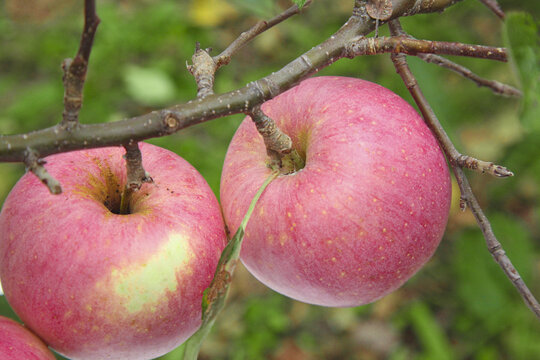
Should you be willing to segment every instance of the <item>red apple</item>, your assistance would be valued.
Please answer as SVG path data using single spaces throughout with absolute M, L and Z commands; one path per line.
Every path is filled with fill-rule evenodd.
M 260 199 L 247 226 L 241 257 L 248 270 L 263 283 L 278 292 L 304 302 L 327 306 L 356 306 L 372 302 L 395 290 L 420 269 L 433 254 L 441 239 L 446 225 L 450 202 L 451 184 L 445 160 L 436 141 L 423 121 L 413 108 L 396 94 L 378 85 L 363 80 L 340 77 L 318 77 L 307 80 L 264 104 L 262 108 L 293 141 L 293 146 L 305 160 L 305 167 L 295 173 L 279 176 L 267 188 Z M 221 181 L 221 200 L 226 223 L 233 232 L 238 226 L 254 194 L 271 171 L 267 165 L 269 160 L 263 142 L 250 118 L 246 118 L 237 131 L 228 149 Z
M 26 328 L 15 321 L 0 315 L 0 359 L 9 360 L 13 359 L 30 360 L 54 360 L 56 359 L 54 355 L 40 339 Z
M 24 323 L 59 353 L 74 359 L 147 359 L 159 356 L 172 350 L 196 331 L 201 322 L 202 292 L 210 283 L 226 239 L 219 205 L 209 186 L 197 171 L 182 158 L 164 149 L 141 143 L 144 166 L 154 179 L 154 183 L 146 184 L 131 198 L 129 215 L 117 214 L 122 190 L 126 180 L 123 150 L 119 148 L 107 148 L 73 152 L 47 157 L 47 170 L 64 186 L 62 195 L 51 195 L 33 174 L 27 174 L 17 183 L 4 203 L 0 218 L 0 277 L 7 300 Z

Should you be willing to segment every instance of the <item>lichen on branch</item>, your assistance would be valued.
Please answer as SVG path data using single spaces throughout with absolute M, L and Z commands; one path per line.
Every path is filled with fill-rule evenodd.
M 197 42 L 195 52 L 192 58 L 193 65 L 186 64 L 188 70 L 194 77 L 198 88 L 197 97 L 203 98 L 214 93 L 213 89 L 214 83 L 215 73 L 218 68 L 217 64 L 209 54 L 211 48 L 203 49 L 200 47 L 200 43 Z

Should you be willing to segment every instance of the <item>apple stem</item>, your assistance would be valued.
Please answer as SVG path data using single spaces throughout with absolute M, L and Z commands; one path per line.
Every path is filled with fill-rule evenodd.
M 119 214 L 124 215 L 129 214 L 130 212 L 130 203 L 131 197 L 134 191 L 131 187 L 128 186 L 127 185 L 121 195 L 120 203 L 120 207 Z
M 273 120 L 265 114 L 259 106 L 254 106 L 248 114 L 254 122 L 258 131 L 263 138 L 268 152 L 277 153 L 280 157 L 291 152 L 292 148 L 292 141 L 290 137 L 279 129 Z
M 285 174 L 290 174 L 295 172 L 305 167 L 305 161 L 302 157 L 297 151 L 297 150 L 293 148 L 290 153 L 285 155 L 281 159 L 280 173 Z
M 142 154 L 139 148 L 138 142 L 130 142 L 123 145 L 126 151 L 123 157 L 124 157 L 126 163 L 126 167 L 127 179 L 126 187 L 131 188 L 134 192 L 140 189 L 143 183 L 147 182 L 149 183 L 154 182 L 152 178 L 145 170 L 143 166 L 142 159 Z
M 148 182 L 153 182 L 152 178 L 145 170 L 142 163 L 142 154 L 139 147 L 138 142 L 131 141 L 128 143 L 123 145 L 126 151 L 123 157 L 124 157 L 126 164 L 126 184 L 124 190 L 121 195 L 120 206 L 120 214 L 129 214 L 130 212 L 129 206 L 132 194 L 140 189 L 143 183 Z
M 292 141 L 290 137 L 279 129 L 274 120 L 266 115 L 259 106 L 254 106 L 248 114 L 252 119 L 256 126 L 258 131 L 263 138 L 268 154 L 271 158 L 270 167 L 278 170 L 283 174 L 289 174 L 297 171 L 303 168 L 305 164 L 304 160 L 297 151 L 292 146 Z

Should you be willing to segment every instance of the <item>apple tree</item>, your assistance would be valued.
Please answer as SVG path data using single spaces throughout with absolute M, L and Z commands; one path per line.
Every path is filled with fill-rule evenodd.
M 54 175 L 58 169 L 74 179 L 82 169 L 70 176 L 68 163 L 58 167 L 53 159 L 82 150 L 114 147 L 124 155 L 120 172 L 126 178 L 117 192 L 116 213 L 130 213 L 126 204 L 143 197 L 149 187 L 160 187 L 160 174 L 153 174 L 144 158 L 160 160 L 144 152 L 143 140 L 162 146 L 186 158 L 202 173 L 215 193 L 220 195 L 230 237 L 202 299 L 202 327 L 185 344 L 164 358 L 196 358 L 205 337 L 200 358 L 311 358 L 318 353 L 327 358 L 405 358 L 419 355 L 428 358 L 532 358 L 540 356 L 537 338 L 540 307 L 534 294 L 538 292 L 538 208 L 540 109 L 538 23 L 529 13 L 539 12 L 538 4 L 490 0 L 420 0 L 260 1 L 238 0 L 101 2 L 45 1 L 20 2 L 7 0 L 0 16 L 1 40 L 0 113 L 0 195 L 2 202 L 24 169 L 46 194 L 35 195 L 60 197 L 70 180 Z M 432 260 L 408 284 L 370 305 L 345 309 L 322 309 L 287 300 L 251 279 L 242 266 L 235 269 L 250 217 L 254 223 L 263 211 L 255 205 L 284 176 L 308 165 L 290 124 L 282 121 L 270 105 L 288 91 L 309 78 L 323 75 L 363 78 L 387 87 L 415 106 L 429 132 L 452 172 L 452 197 L 426 190 L 449 216 L 445 236 Z M 228 143 L 245 114 L 253 120 L 258 131 L 233 142 L 241 155 L 262 146 L 268 176 L 261 189 L 262 177 L 252 189 L 242 182 L 249 170 L 239 168 L 229 186 L 235 191 L 220 190 L 220 177 Z M 276 197 L 277 214 L 266 220 L 267 229 L 274 222 L 293 228 L 297 214 L 279 206 L 287 202 Z M 338 100 L 329 95 L 301 94 L 296 101 L 329 108 Z M 383 138 L 384 129 L 377 127 L 374 137 L 382 149 L 404 140 L 397 132 Z M 330 225 L 320 221 L 314 211 L 308 214 L 320 234 L 339 224 L 339 213 Z M 328 199 L 308 200 L 317 211 L 346 192 L 345 188 Z M 410 194 L 412 188 L 402 187 L 404 179 L 389 177 L 387 185 L 396 183 L 396 193 Z M 0 315 L 15 317 L 5 298 L 0 298 Z M 427 171 L 426 158 L 414 157 L 419 176 Z M 357 108 L 376 107 L 368 112 L 377 113 L 384 105 L 374 100 Z M 380 158 L 380 167 L 392 169 L 396 160 Z M 38 219 L 29 217 L 28 227 L 39 229 Z M 421 210 L 423 219 L 435 216 L 433 210 Z M 273 251 L 256 245 L 263 257 Z M 310 292 L 294 284 L 292 293 Z M 325 253 L 312 260 L 312 266 L 325 269 L 317 263 Z M 21 195 L 10 203 L 29 201 Z M 232 283 L 228 306 L 223 305 Z M 334 130 L 321 127 L 322 136 Z M 164 185 L 171 199 L 175 191 Z M 57 268 L 69 270 L 68 261 Z M 344 151 L 342 157 L 358 155 Z M 388 268 L 398 264 L 390 258 Z M 324 304 L 322 299 L 307 302 Z M 95 257 L 107 259 L 103 252 Z

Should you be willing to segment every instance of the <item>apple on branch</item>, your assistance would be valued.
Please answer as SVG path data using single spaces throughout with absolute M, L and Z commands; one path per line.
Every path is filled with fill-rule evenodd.
M 262 195 L 247 226 L 240 258 L 249 271 L 263 283 L 278 292 L 304 302 L 327 306 L 356 306 L 372 302 L 395 290 L 418 271 L 432 256 L 444 233 L 450 206 L 451 184 L 445 159 L 435 139 L 421 118 L 409 104 L 388 89 L 363 80 L 341 77 L 317 77 L 305 81 L 262 105 L 262 109 L 292 141 L 300 160 L 282 158 L 283 174 L 273 181 Z M 271 171 L 266 148 L 249 116 L 239 127 L 228 149 L 221 179 L 221 200 L 226 224 L 233 231 L 237 228 L 254 194 Z
M 47 157 L 47 170 L 62 184 L 63 194 L 53 196 L 33 174 L 24 175 L 12 190 L 5 202 L 0 216 L 0 276 L 7 300 L 23 322 L 55 350 L 72 359 L 151 359 L 171 351 L 196 331 L 201 322 L 201 304 L 203 291 L 211 282 L 220 255 L 226 243 L 224 224 L 218 202 L 205 180 L 194 168 L 176 154 L 150 144 L 140 144 L 144 167 L 152 176 L 154 183 L 145 183 L 139 191 L 133 193 L 124 214 L 120 209 L 121 198 L 126 179 L 126 167 L 122 148 L 105 148 L 65 153 Z

